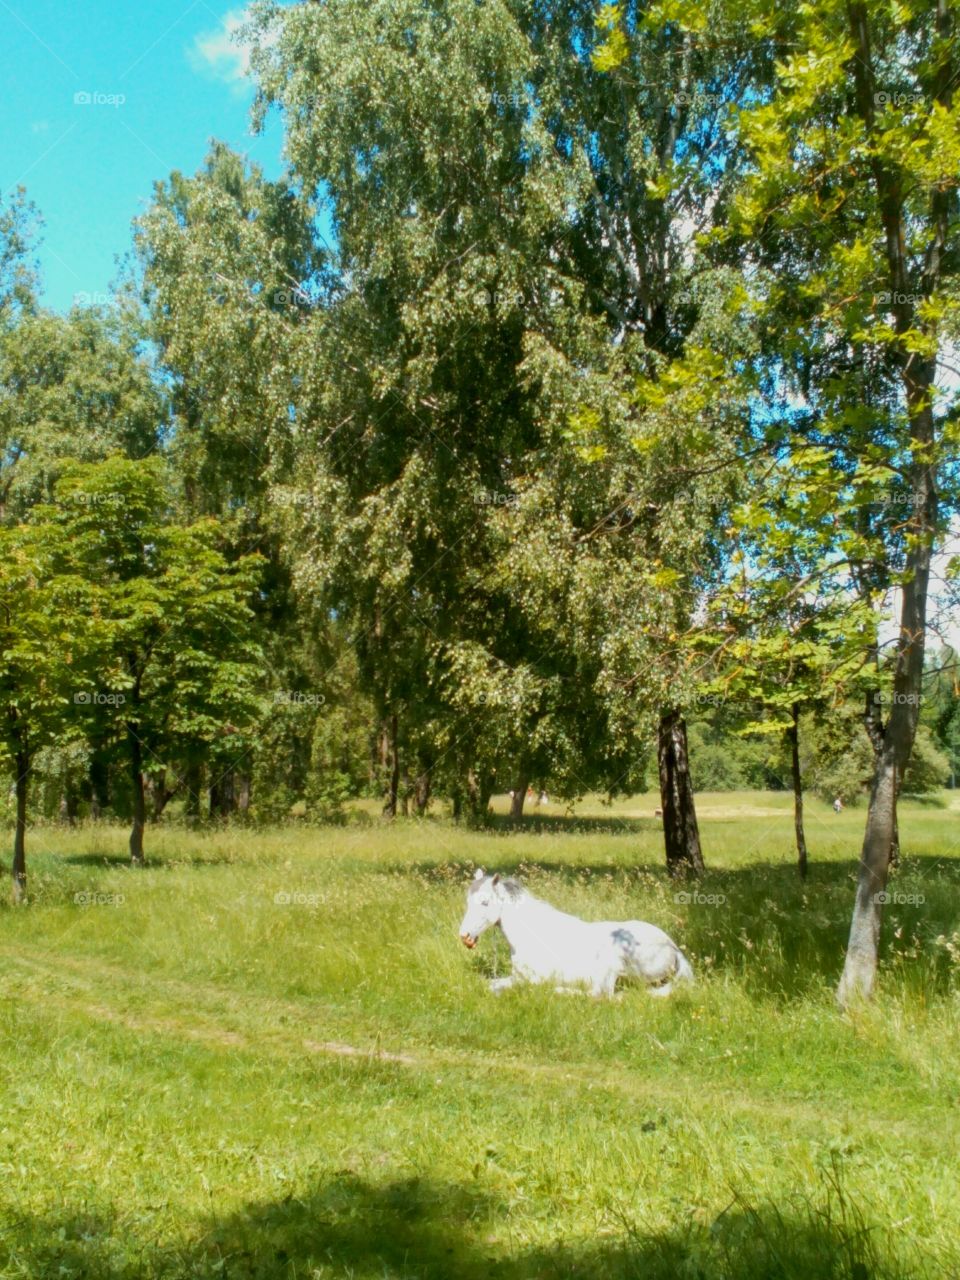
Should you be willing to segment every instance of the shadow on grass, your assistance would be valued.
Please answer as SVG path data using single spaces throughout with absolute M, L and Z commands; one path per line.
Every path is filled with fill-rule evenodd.
M 525 813 L 520 823 L 514 822 L 507 814 L 491 814 L 479 829 L 503 836 L 541 834 L 636 834 L 662 831 L 662 820 L 654 815 L 652 805 L 649 817 L 609 816 L 580 816 L 570 813 Z
M 102 1220 L 88 1214 L 19 1222 L 3 1235 L 0 1253 L 16 1259 L 17 1275 L 83 1277 L 87 1280 L 215 1280 L 292 1280 L 296 1277 L 353 1277 L 358 1280 L 559 1280 L 576 1277 L 592 1280 L 671 1280 L 684 1275 L 706 1280 L 922 1280 L 960 1275 L 955 1258 L 926 1258 L 902 1235 L 868 1225 L 852 1200 L 832 1186 L 818 1203 L 796 1201 L 787 1210 L 768 1202 L 754 1205 L 739 1197 L 711 1223 L 688 1223 L 674 1231 L 645 1231 L 626 1220 L 611 1224 L 612 1236 L 517 1250 L 512 1246 L 508 1205 L 475 1185 L 411 1178 L 375 1183 L 344 1173 L 305 1196 L 249 1205 L 236 1214 L 202 1223 L 196 1242 L 177 1249 L 160 1246 L 120 1220 Z

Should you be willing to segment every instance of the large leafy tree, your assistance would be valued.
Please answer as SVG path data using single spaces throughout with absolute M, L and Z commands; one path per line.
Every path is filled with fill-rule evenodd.
M 9 521 L 19 520 L 32 504 L 50 498 L 62 458 L 100 459 L 119 451 L 133 458 L 145 457 L 157 449 L 163 438 L 166 414 L 163 396 L 134 334 L 117 312 L 94 308 L 74 308 L 66 318 L 43 310 L 23 308 L 8 325 L 0 325 L 0 516 Z
M 96 619 L 84 663 L 86 685 L 75 705 L 88 732 L 125 762 L 132 820 L 130 851 L 133 863 L 142 863 L 146 812 L 145 777 L 175 768 L 191 753 L 218 757 L 220 770 L 229 768 L 252 749 L 247 732 L 257 713 L 256 691 L 262 680 L 262 657 L 251 633 L 253 615 L 249 604 L 259 577 L 259 556 L 246 556 L 229 563 L 218 546 L 223 534 L 211 517 L 185 526 L 174 521 L 160 460 L 135 463 L 115 457 L 98 464 L 70 464 L 56 485 L 53 505 L 35 507 L 29 522 L 37 537 L 58 549 L 52 561 L 53 576 L 86 584 L 90 614 Z
M 444 752 L 474 755 L 473 782 L 481 798 L 495 775 L 516 788 L 549 762 L 559 777 L 596 785 L 601 760 L 604 786 L 625 779 L 624 747 L 601 742 L 616 679 L 618 727 L 635 734 L 645 707 L 656 700 L 676 727 L 679 672 L 662 666 L 653 691 L 641 655 L 645 611 L 616 613 L 614 650 L 638 664 L 615 678 L 594 623 L 604 610 L 606 533 L 626 531 L 618 555 L 633 560 L 648 603 L 688 610 L 711 558 L 703 536 L 722 485 L 695 483 L 705 452 L 714 463 L 719 439 L 685 421 L 699 377 L 698 413 L 710 413 L 713 401 L 702 392 L 721 378 L 716 360 L 699 376 L 691 359 L 667 403 L 649 388 L 638 406 L 636 380 L 658 381 L 670 360 L 682 358 L 709 296 L 732 293 L 731 280 L 697 281 L 707 262 L 692 263 L 694 235 L 722 217 L 737 171 L 724 149 L 723 115 L 745 74 L 735 56 L 635 11 L 608 18 L 622 39 L 617 57 L 594 61 L 596 11 L 586 4 L 400 5 L 341 2 L 322 6 L 259 6 L 256 24 L 270 35 L 255 58 L 265 105 L 282 106 L 294 179 L 307 198 L 326 196 L 337 238 L 342 297 L 314 322 L 311 350 L 323 375 L 297 404 L 302 432 L 321 442 L 307 528 L 311 556 L 303 576 L 332 585 L 338 608 L 356 610 L 362 666 L 389 731 L 399 706 L 444 726 Z M 684 862 L 692 807 L 687 787 L 685 812 L 671 828 L 674 866 Z M 713 423 L 730 441 L 730 399 L 721 395 Z M 559 618 L 575 581 L 582 601 L 568 618 Z M 586 718 L 602 730 L 592 738 L 575 727 Z M 677 457 L 693 464 L 676 480 Z
M 954 305 L 957 291 L 957 185 L 960 168 L 960 120 L 954 98 L 956 67 L 955 13 L 947 0 L 904 7 L 881 0 L 836 0 L 790 15 L 790 50 L 779 66 L 774 95 L 750 104 L 739 117 L 743 136 L 754 152 L 756 173 L 735 220 L 749 234 L 758 268 L 770 268 L 762 299 L 784 378 L 806 406 L 790 437 L 802 439 L 796 487 L 820 506 L 830 492 L 841 497 L 833 536 L 823 539 L 823 565 L 849 565 L 851 588 L 898 588 L 900 617 L 895 653 L 877 677 L 888 680 L 887 696 L 869 701 L 867 723 L 874 744 L 875 765 L 849 943 L 839 995 L 842 1002 L 871 993 L 875 980 L 884 888 L 896 837 L 896 800 L 916 732 L 921 695 L 931 558 L 950 505 L 949 455 L 958 433 L 955 397 L 937 387 L 941 361 L 956 336 Z M 874 518 L 880 489 L 899 501 L 897 519 Z M 757 20 L 767 28 L 784 17 L 761 5 Z
M 22 524 L 0 528 L 0 757 L 6 770 L 12 772 L 16 805 L 12 870 L 14 902 L 24 901 L 27 886 L 26 841 L 30 779 L 39 750 L 64 736 L 69 717 L 71 696 L 83 691 L 83 662 L 90 639 L 89 593 L 82 582 L 58 570 L 56 562 L 66 548 L 60 531 Z
M 276 447 L 285 443 L 299 378 L 314 379 L 308 360 L 297 363 L 298 333 L 316 305 L 325 304 L 329 288 L 322 247 L 314 232 L 309 206 L 295 200 L 287 182 L 273 182 L 222 143 L 214 142 L 200 171 L 191 176 L 176 172 L 155 188 L 153 203 L 137 223 L 135 233 L 135 283 L 144 309 L 138 321 L 155 347 L 172 404 L 173 424 L 168 452 L 185 520 L 212 514 L 221 522 L 231 558 L 255 551 L 264 557 L 262 588 L 254 602 L 260 638 L 275 692 L 316 690 L 317 667 L 332 640 L 328 627 L 298 610 L 291 591 L 288 559 L 281 550 L 281 530 L 285 513 L 270 485 L 280 474 Z M 291 731 L 278 737 L 274 703 L 268 702 L 262 728 L 273 749 L 301 757 L 290 766 L 300 776 L 309 753 L 310 726 L 294 730 L 314 704 L 306 703 L 279 717 Z M 211 808 L 223 815 L 246 805 L 252 793 L 248 759 L 235 775 L 217 770 L 211 797 Z M 188 760 L 190 810 L 201 787 L 201 761 Z M 260 769 L 261 782 L 273 775 Z

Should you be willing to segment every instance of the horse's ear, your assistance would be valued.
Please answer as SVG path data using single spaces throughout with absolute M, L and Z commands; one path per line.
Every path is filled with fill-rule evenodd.
M 499 873 L 497 873 L 493 876 L 492 885 L 497 886 L 500 882 L 501 877 Z
M 473 878 L 475 882 L 483 879 L 485 873 L 482 868 L 478 868 L 475 873 Z

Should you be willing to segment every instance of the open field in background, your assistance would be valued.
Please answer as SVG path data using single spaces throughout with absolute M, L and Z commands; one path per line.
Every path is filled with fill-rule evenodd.
M 655 796 L 580 805 L 571 819 L 532 808 L 523 829 L 460 830 L 443 820 L 355 821 L 342 827 L 192 832 L 171 825 L 147 830 L 147 870 L 127 869 L 121 827 L 37 828 L 30 833 L 31 906 L 1 909 L 0 1275 L 7 1277 L 461 1278 L 624 1277 L 745 1280 L 960 1276 L 960 810 L 956 794 L 937 806 L 905 802 L 900 815 L 904 864 L 890 887 L 907 900 L 887 908 L 880 998 L 868 1009 L 843 1017 L 834 1005 L 864 813 L 807 802 L 811 877 L 801 886 L 793 866 L 791 797 L 767 792 L 698 796 L 708 873 L 691 902 L 664 875 Z M 642 917 L 666 927 L 690 955 L 701 981 L 693 991 L 663 1002 L 631 989 L 613 1002 L 592 1002 L 531 989 L 490 997 L 483 980 L 509 963 L 504 944 L 488 935 L 471 955 L 456 942 L 466 880 L 476 865 L 519 873 L 536 893 L 587 917 Z

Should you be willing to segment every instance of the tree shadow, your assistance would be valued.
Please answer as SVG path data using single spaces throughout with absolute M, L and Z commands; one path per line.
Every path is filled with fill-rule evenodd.
M 710 1221 L 689 1216 L 674 1230 L 644 1230 L 624 1215 L 608 1224 L 602 1238 L 563 1240 L 542 1247 L 510 1248 L 511 1224 L 508 1202 L 474 1184 L 406 1177 L 376 1183 L 344 1172 L 304 1195 L 250 1204 L 229 1216 L 213 1216 L 185 1233 L 192 1241 L 179 1247 L 157 1244 L 136 1218 L 139 1230 L 120 1220 L 83 1213 L 20 1221 L 4 1234 L 0 1254 L 15 1254 L 23 1275 L 83 1277 L 87 1280 L 216 1280 L 289 1280 L 306 1276 L 390 1280 L 668 1280 L 687 1275 L 702 1280 L 899 1280 L 959 1276 L 957 1259 L 925 1257 L 908 1239 L 867 1223 L 849 1196 L 832 1188 L 817 1202 L 795 1198 L 786 1208 L 771 1201 L 752 1203 L 735 1194 L 729 1207 Z
M 512 836 L 536 834 L 633 834 L 662 832 L 662 820 L 655 816 L 651 807 L 650 817 L 610 816 L 581 816 L 571 813 L 525 813 L 519 822 L 512 820 L 509 815 L 496 813 L 489 815 L 483 829 L 502 836 Z

